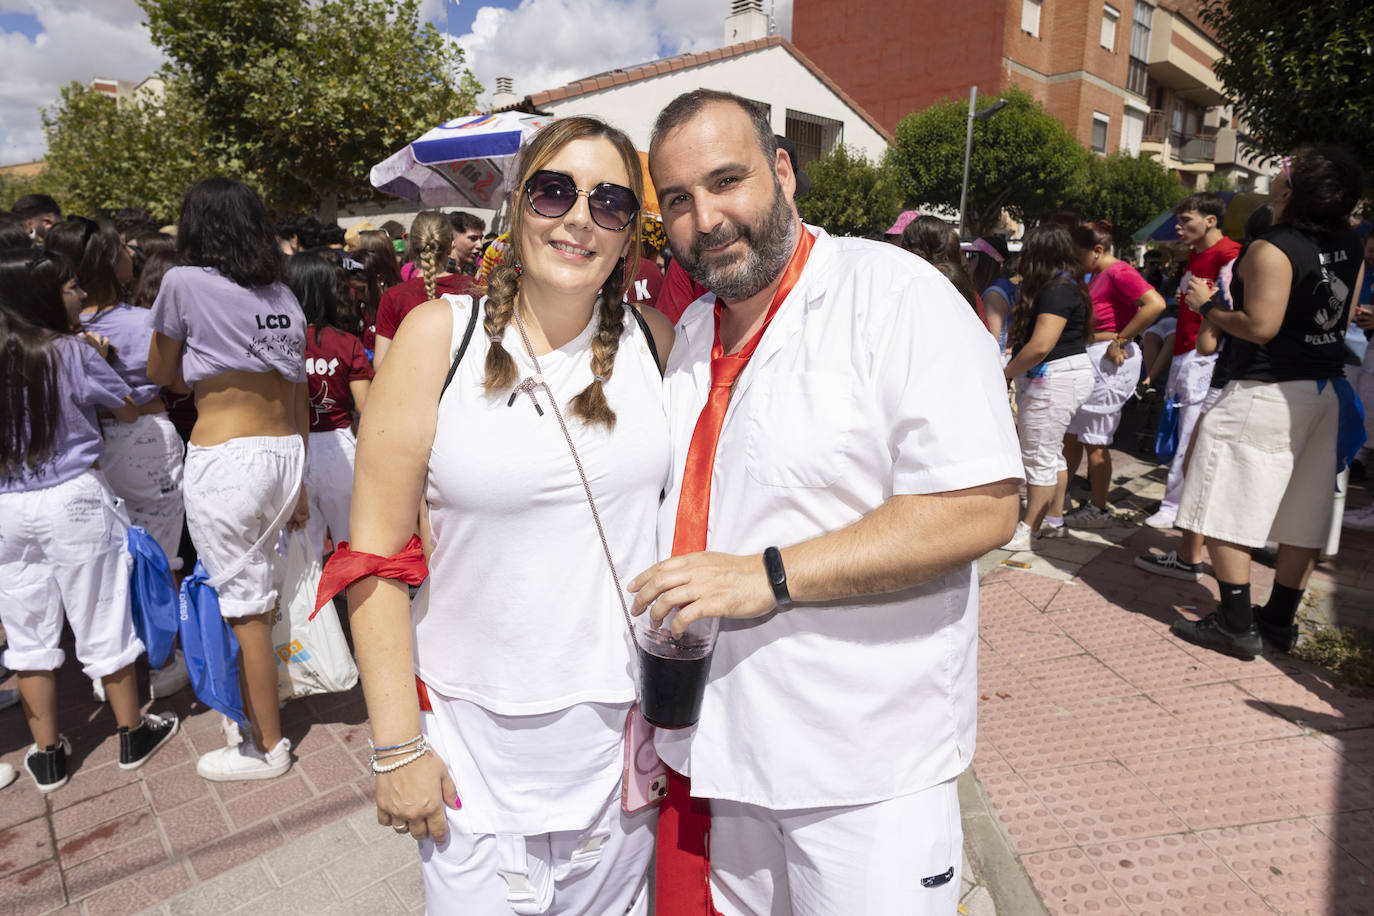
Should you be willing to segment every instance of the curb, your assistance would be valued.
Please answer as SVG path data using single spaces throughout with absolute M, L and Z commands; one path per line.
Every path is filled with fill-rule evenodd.
M 1048 916 L 1048 912 L 993 813 L 986 793 L 969 766 L 959 775 L 957 784 L 966 850 L 978 875 L 978 884 L 986 887 L 991 896 L 997 913 L 1019 916 Z

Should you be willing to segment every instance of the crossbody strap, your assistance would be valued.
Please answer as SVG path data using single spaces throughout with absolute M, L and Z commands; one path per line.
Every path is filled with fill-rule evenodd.
M 470 299 L 470 306 L 468 320 L 463 338 L 458 348 L 454 351 L 449 369 L 440 392 L 440 398 L 452 382 L 462 358 L 471 341 L 477 321 L 477 317 L 481 309 L 481 303 Z M 450 295 L 445 296 L 450 302 L 451 307 L 456 307 L 456 298 Z

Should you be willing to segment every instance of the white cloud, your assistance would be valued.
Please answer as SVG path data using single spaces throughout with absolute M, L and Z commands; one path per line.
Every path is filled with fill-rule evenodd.
M 0 32 L 0 59 L 6 63 L 0 71 L 0 163 L 24 162 L 42 158 L 46 149 L 38 110 L 55 102 L 61 87 L 74 80 L 84 84 L 97 77 L 138 81 L 152 74 L 164 60 L 142 24 L 142 12 L 133 0 L 104 0 L 96 5 L 75 0 L 0 0 L 0 9 L 34 15 L 42 29 L 34 40 L 16 32 Z
M 512 76 L 516 94 L 523 96 L 609 70 L 631 66 L 680 53 L 697 52 L 721 47 L 725 20 L 729 7 L 728 0 L 523 0 L 515 9 L 481 6 L 476 15 L 470 32 L 454 40 L 465 50 L 467 66 L 484 86 L 488 100 L 497 76 Z M 792 0 L 777 0 L 772 6 L 779 33 L 790 36 Z

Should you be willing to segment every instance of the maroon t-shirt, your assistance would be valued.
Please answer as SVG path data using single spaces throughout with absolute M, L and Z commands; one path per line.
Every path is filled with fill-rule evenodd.
M 640 258 L 634 281 L 627 290 L 625 300 L 642 311 L 645 307 L 654 307 L 658 299 L 664 282 L 663 274 L 655 262 L 646 258 Z
M 456 273 L 436 278 L 436 296 L 428 297 L 422 277 L 416 276 L 384 291 L 380 301 L 375 328 L 376 336 L 393 339 L 404 317 L 415 307 L 429 300 L 443 294 L 474 295 L 476 284 L 473 277 Z
M 356 380 L 371 380 L 375 374 L 358 337 L 330 327 L 320 328 L 319 341 L 316 341 L 316 328 L 306 329 L 306 372 L 309 389 L 311 413 L 310 431 L 317 432 L 348 428 L 352 421 L 353 403 L 349 383 Z

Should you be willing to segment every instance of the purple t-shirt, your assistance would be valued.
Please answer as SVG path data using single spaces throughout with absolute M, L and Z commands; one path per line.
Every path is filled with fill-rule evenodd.
M 152 309 L 152 329 L 165 336 L 185 343 L 181 363 L 183 377 L 189 385 L 228 371 L 265 372 L 275 371 L 288 381 L 302 383 L 306 381 L 304 357 L 306 323 L 300 307 L 290 289 L 278 282 L 255 288 L 242 287 L 212 268 L 178 267 L 167 271 Z
M 81 325 L 87 330 L 106 337 L 114 348 L 113 366 L 122 379 L 130 386 L 134 403 L 141 406 L 158 396 L 159 386 L 149 380 L 146 375 L 147 364 L 153 331 L 151 310 L 122 303 L 117 306 L 94 313 L 81 315 Z
M 122 405 L 130 389 L 111 366 L 104 361 L 93 347 L 79 338 L 64 335 L 56 338 L 58 409 L 55 448 L 49 459 L 39 466 L 26 468 L 18 475 L 0 476 L 0 492 L 22 492 L 48 488 L 74 478 L 92 467 L 102 454 L 104 443 L 97 415 L 97 407 L 114 408 Z

